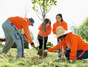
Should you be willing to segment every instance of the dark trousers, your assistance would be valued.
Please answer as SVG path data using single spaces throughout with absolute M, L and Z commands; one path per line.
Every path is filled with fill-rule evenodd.
M 86 51 L 85 51 L 83 55 L 81 57 L 77 58 L 79 60 L 88 58 L 88 50 Z M 67 60 L 70 60 L 69 56 L 70 54 L 70 50 L 66 50 L 65 56 L 67 57 Z M 77 56 L 75 57 L 77 57 L 84 51 L 82 50 L 77 50 Z
M 39 39 L 38 38 L 39 44 L 39 49 L 42 49 L 43 44 L 43 40 Z M 46 49 L 46 46 L 47 40 L 48 39 L 44 40 L 44 49 Z

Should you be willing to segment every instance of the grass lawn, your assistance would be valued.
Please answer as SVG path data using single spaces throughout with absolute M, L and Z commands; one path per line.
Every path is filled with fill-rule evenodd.
M 17 50 L 15 48 L 11 48 L 8 53 L 3 55 L 1 53 L 0 56 L 0 67 L 88 67 L 88 60 L 87 59 L 83 60 L 77 60 L 72 63 L 69 63 L 69 61 L 63 59 L 59 60 L 57 59 L 58 55 L 57 53 L 52 52 L 48 52 L 48 57 L 41 59 L 39 59 L 39 56 L 37 54 L 37 50 L 33 49 L 24 49 L 25 58 L 16 58 Z M 1 52 L 3 48 L 1 46 L 0 48 L 0 52 Z

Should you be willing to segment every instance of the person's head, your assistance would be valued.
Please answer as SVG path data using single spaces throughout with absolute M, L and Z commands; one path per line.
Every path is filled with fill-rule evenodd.
M 47 27 L 51 25 L 51 23 L 50 19 L 46 18 L 44 21 L 45 25 L 45 27 Z
M 60 42 L 61 39 L 62 42 L 63 38 L 64 40 L 67 34 L 66 34 L 64 35 L 63 35 L 57 38 Z
M 33 26 L 34 22 L 34 19 L 32 18 L 28 18 L 29 20 L 29 25 Z
M 72 31 L 65 31 L 65 29 L 61 26 L 60 26 L 56 28 L 56 36 L 58 39 L 63 40 L 66 36 L 67 34 L 71 32 Z
M 63 21 L 62 14 L 61 15 L 60 13 L 56 15 L 56 19 L 58 22 L 62 22 Z

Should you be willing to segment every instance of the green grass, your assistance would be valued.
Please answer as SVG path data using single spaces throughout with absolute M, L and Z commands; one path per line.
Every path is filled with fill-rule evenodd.
M 75 62 L 71 63 L 69 63 L 69 61 L 62 59 L 61 60 L 57 59 L 58 55 L 58 53 L 54 52 L 56 53 L 52 52 L 48 52 L 48 57 L 41 59 L 39 59 L 39 56 L 37 54 L 37 50 L 33 49 L 24 49 L 25 58 L 16 58 L 17 50 L 18 49 L 12 48 L 11 48 L 8 53 L 3 55 L 1 53 L 0 56 L 0 67 L 88 67 L 88 60 L 87 59 L 83 60 L 76 60 Z M 0 48 L 0 53 L 2 50 L 2 48 Z

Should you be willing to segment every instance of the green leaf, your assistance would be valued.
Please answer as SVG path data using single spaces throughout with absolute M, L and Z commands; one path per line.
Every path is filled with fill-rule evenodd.
M 54 5 L 58 5 L 56 3 L 58 2 L 56 1 L 55 0 Z
M 35 10 L 38 11 L 38 9 Z
M 38 6 L 34 6 L 37 8 L 38 8 Z
M 34 0 L 30 0 L 32 1 Z
M 32 8 L 35 12 L 35 7 L 34 6 Z
M 54 2 L 54 0 L 51 1 Z

